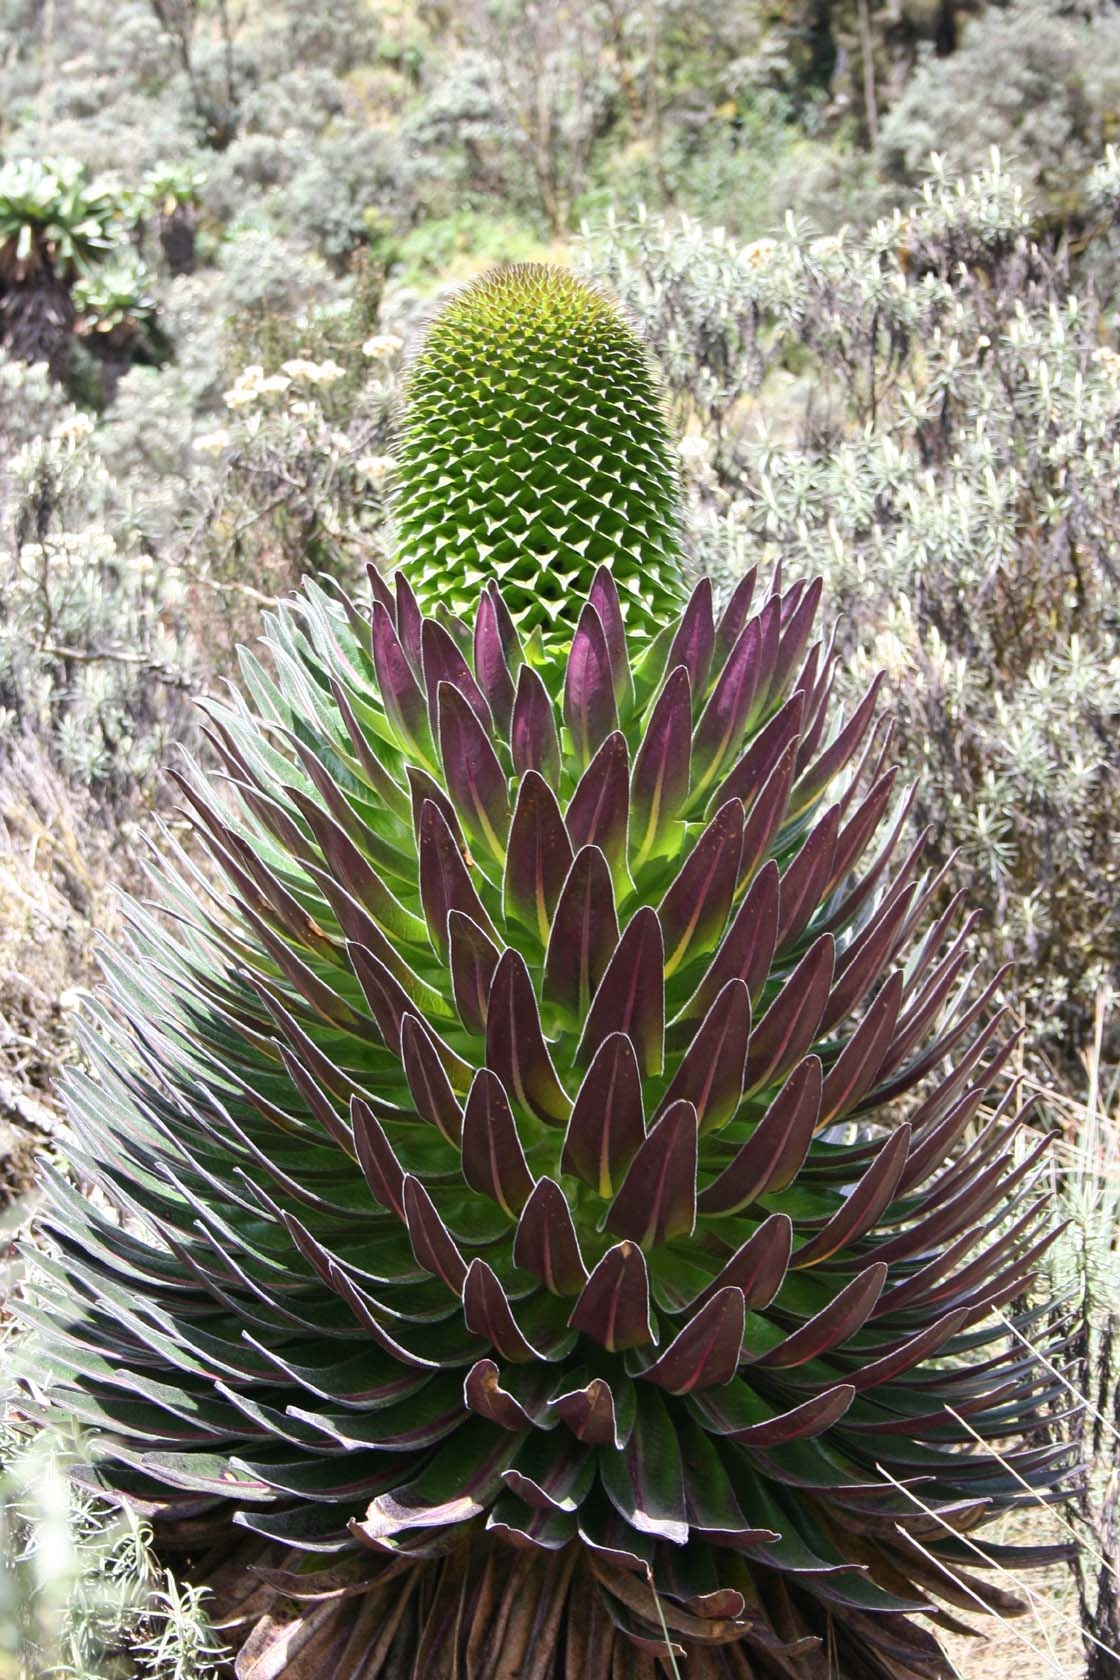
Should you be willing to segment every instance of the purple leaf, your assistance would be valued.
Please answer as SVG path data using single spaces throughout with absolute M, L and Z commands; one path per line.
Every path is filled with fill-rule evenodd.
M 427 1191 L 416 1177 L 407 1173 L 404 1178 L 402 1198 L 406 1225 L 417 1263 L 442 1281 L 457 1295 L 461 1293 L 466 1275 L 466 1265 L 454 1240 L 437 1211 Z
M 358 945 L 348 946 L 348 954 L 356 976 L 368 1001 L 380 1034 L 387 1048 L 396 1055 L 400 1055 L 402 1025 L 405 1017 L 415 1015 L 415 1006 L 393 974 L 370 950 Z
M 795 670 L 805 651 L 823 590 L 823 580 L 819 575 L 803 591 L 788 619 L 783 611 L 783 630 L 778 654 L 766 697 L 767 707 L 772 707 L 778 702 L 788 686 Z
M 693 743 L 693 793 L 697 798 L 710 788 L 738 751 L 763 677 L 763 640 L 762 619 L 754 618 L 744 629 L 721 672 L 698 722 Z
M 592 1002 L 578 1050 L 577 1061 L 587 1064 L 610 1033 L 623 1032 L 631 1039 L 643 1077 L 652 1077 L 661 1071 L 664 1051 L 664 959 L 660 925 L 653 909 L 645 905 L 636 912 L 623 933 Z
M 850 718 L 830 745 L 804 773 L 797 785 L 794 798 L 794 808 L 800 810 L 806 808 L 853 757 L 872 721 L 883 675 L 880 671 L 873 680 L 867 692 Z M 803 743 L 801 765 L 806 763 L 806 744 Z
M 752 806 L 745 822 L 740 867 L 740 884 L 750 881 L 770 848 L 788 814 L 788 802 L 796 767 L 797 743 L 792 741 L 771 773 Z
M 886 1265 L 877 1262 L 865 1268 L 821 1310 L 766 1353 L 747 1362 L 764 1369 L 788 1369 L 818 1358 L 850 1339 L 869 1318 L 882 1291 L 888 1272 Z
M 688 794 L 692 724 L 689 674 L 683 665 L 672 670 L 653 708 L 637 752 L 630 787 L 630 850 L 635 868 L 640 868 L 652 853 L 657 841 L 678 814 Z
M 483 1067 L 476 1074 L 467 1099 L 462 1126 L 462 1174 L 468 1186 L 496 1201 L 510 1218 L 516 1218 L 532 1192 L 533 1181 L 504 1088 L 494 1073 Z
M 515 1363 L 527 1362 L 538 1357 L 536 1350 L 527 1342 L 516 1324 L 509 1301 L 496 1275 L 486 1262 L 475 1258 L 467 1270 L 462 1289 L 464 1318 L 468 1329 L 483 1337 L 505 1358 Z
M 779 877 L 777 865 L 771 860 L 753 881 L 731 926 L 725 935 L 706 973 L 670 1031 L 675 1045 L 682 1035 L 684 1025 L 701 1017 L 730 979 L 742 979 L 753 1001 L 757 998 L 769 973 L 776 939 L 779 895 Z
M 356 845 L 316 803 L 302 794 L 301 790 L 293 789 L 292 796 L 300 808 L 320 845 L 327 870 L 369 914 L 383 932 L 398 942 L 418 943 L 423 941 L 423 923 L 399 901 Z
M 893 1199 L 906 1162 L 911 1134 L 908 1124 L 901 1124 L 889 1138 L 865 1174 L 847 1195 L 840 1208 L 812 1239 L 795 1251 L 791 1263 L 794 1268 L 812 1266 L 858 1241 L 876 1224 Z
M 903 983 L 902 970 L 895 970 L 887 979 L 870 1008 L 825 1079 L 819 1125 L 823 1126 L 833 1120 L 846 1115 L 858 1104 L 877 1078 L 897 1021 Z
M 730 980 L 714 1001 L 684 1057 L 663 1098 L 658 1113 L 663 1113 L 677 1101 L 688 1101 L 695 1107 L 701 1133 L 712 1131 L 726 1124 L 736 1112 L 742 1095 L 751 1020 L 749 994 L 742 980 Z
M 745 1083 L 748 1094 L 781 1077 L 798 1061 L 812 1043 L 826 1003 L 833 975 L 836 943 L 829 933 L 818 938 L 787 980 L 752 1034 Z
M 445 682 L 438 688 L 439 742 L 447 788 L 466 834 L 476 847 L 484 847 L 499 864 L 503 862 L 510 817 L 506 779 L 487 734 L 460 690 Z
M 423 620 L 415 595 L 403 570 L 398 567 L 393 576 L 396 598 L 396 607 L 394 619 L 403 648 L 413 668 L 419 677 L 422 671 L 422 630 Z
M 464 1403 L 468 1409 L 501 1428 L 516 1432 L 530 1429 L 534 1422 L 517 1399 L 501 1387 L 499 1367 L 489 1358 L 477 1361 L 470 1369 L 464 1383 Z
M 553 916 L 544 968 L 543 997 L 566 1008 L 576 1019 L 583 1020 L 618 942 L 619 934 L 610 871 L 606 858 L 597 846 L 584 846 L 576 855 L 561 891 Z
M 728 1383 L 735 1374 L 739 1362 L 745 1326 L 745 1306 L 742 1291 L 728 1286 L 714 1294 L 681 1331 L 654 1364 L 641 1372 L 643 1378 L 677 1395 Z
M 560 1186 L 548 1176 L 539 1179 L 522 1210 L 514 1242 L 513 1257 L 516 1265 L 532 1273 L 555 1295 L 572 1295 L 579 1293 L 587 1282 L 587 1274 L 568 1203 Z
M 584 605 L 572 643 L 566 668 L 564 698 L 564 718 L 580 761 L 585 767 L 607 736 L 618 727 L 609 650 L 603 624 L 595 608 L 589 602 Z
M 488 705 L 462 653 L 448 631 L 434 619 L 424 619 L 422 631 L 423 672 L 432 733 L 436 735 L 438 728 L 438 691 L 441 683 L 447 682 L 458 688 L 488 734 L 493 731 L 493 721 Z
M 380 1124 L 367 1103 L 356 1097 L 351 1099 L 351 1123 L 358 1160 L 373 1196 L 380 1205 L 404 1220 L 403 1189 L 404 1172 Z
M 929 1358 L 954 1337 L 963 1326 L 968 1315 L 966 1310 L 957 1310 L 950 1313 L 918 1333 L 901 1346 L 870 1363 L 864 1363 L 850 1373 L 850 1379 L 857 1392 L 862 1392 L 892 1380 Z
M 551 1409 L 565 1423 L 577 1440 L 588 1445 L 597 1445 L 620 1449 L 623 1443 L 620 1439 L 613 1394 L 608 1384 L 602 1377 L 594 1377 L 585 1387 L 574 1389 L 552 1398 Z
M 448 915 L 449 962 L 455 1004 L 464 1025 L 470 1032 L 481 1035 L 485 1032 L 491 986 L 499 958 L 499 951 L 480 926 L 470 916 L 452 908 Z
M 573 850 L 555 794 L 538 772 L 529 770 L 521 783 L 508 837 L 503 888 L 503 910 L 507 920 L 512 916 L 537 935 L 543 948 L 547 943 L 552 916 L 573 859 Z
M 566 813 L 566 824 L 573 847 L 578 850 L 587 845 L 597 845 L 605 855 L 616 883 L 625 882 L 629 807 L 629 760 L 626 739 L 620 732 L 614 732 L 602 745 L 576 787 Z
M 747 619 L 757 580 L 757 567 L 752 567 L 735 587 L 721 616 L 715 635 L 714 657 L 717 668 L 725 664 L 739 638 Z
M 722 800 L 733 797 L 741 800 L 746 808 L 750 808 L 778 763 L 791 746 L 798 746 L 805 707 L 804 691 L 798 690 L 752 740 L 740 759 L 721 784 L 717 796 Z
M 588 598 L 590 604 L 598 613 L 605 636 L 612 674 L 616 704 L 621 706 L 633 687 L 627 651 L 625 627 L 616 586 L 608 566 L 600 566 L 595 575 Z
M 504 733 L 509 729 L 515 694 L 514 684 L 507 659 L 498 612 L 501 596 L 495 591 L 485 590 L 479 601 L 474 625 L 473 652 L 475 675 L 498 729 Z
M 564 1124 L 568 1118 L 572 1105 L 558 1079 L 545 1042 L 528 969 L 520 953 L 508 948 L 501 956 L 492 983 L 486 1029 L 486 1063 L 523 1108 L 549 1124 Z
M 890 800 L 898 770 L 892 768 L 879 778 L 839 834 L 831 874 L 825 885 L 822 897 L 829 896 L 855 866 L 881 822 Z
M 398 735 L 424 762 L 430 764 L 433 756 L 432 737 L 425 701 L 395 628 L 383 606 L 375 602 L 372 615 L 371 644 L 378 687 L 387 718 Z
M 844 952 L 821 1024 L 821 1030 L 827 1033 L 857 1007 L 874 981 L 890 962 L 896 953 L 905 921 L 917 887 L 912 882 L 885 898 L 863 930 Z
M 777 950 L 781 952 L 799 938 L 822 901 L 825 884 L 832 870 L 839 824 L 839 808 L 833 805 L 812 830 L 782 875 L 781 882 Z
M 520 668 L 510 730 L 512 760 L 516 774 L 520 777 L 535 769 L 553 788 L 560 784 L 561 752 L 553 703 L 541 678 L 529 665 L 523 664 Z
M 764 1309 L 773 1300 L 786 1276 L 792 1247 L 792 1224 L 787 1214 L 775 1213 L 768 1216 L 729 1259 L 713 1282 L 690 1303 L 693 1310 L 702 1306 L 723 1288 L 734 1287 L 743 1294 L 747 1310 Z
M 824 1434 L 847 1413 L 855 1396 L 854 1386 L 848 1384 L 839 1384 L 786 1411 L 755 1422 L 741 1422 L 738 1413 L 748 1409 L 736 1407 L 731 1396 L 707 1395 L 694 1407 L 706 1429 L 722 1438 L 753 1447 L 771 1447 Z
M 460 851 L 465 852 L 467 848 L 455 807 L 440 784 L 424 770 L 412 765 L 406 765 L 410 793 L 413 834 L 419 839 L 421 816 L 425 802 L 430 801 L 436 805 L 441 812 Z
M 433 1042 L 428 1027 L 414 1014 L 404 1016 L 401 1029 L 400 1052 L 409 1089 L 418 1112 L 424 1120 L 435 1126 L 450 1143 L 458 1145 L 462 1124 L 462 1111 L 456 1098 L 442 1059 Z
M 649 1318 L 649 1287 L 646 1261 L 639 1247 L 625 1240 L 609 1249 L 593 1270 L 569 1318 L 570 1326 L 593 1339 L 610 1352 L 649 1344 L 653 1339 Z
M 807 1153 L 819 1115 L 822 1085 L 821 1063 L 817 1057 L 809 1056 L 796 1068 L 772 1102 L 751 1135 L 720 1175 L 698 1195 L 698 1210 L 702 1215 L 735 1213 L 764 1195 L 782 1189 L 794 1179 Z
M 711 579 L 703 577 L 692 593 L 673 641 L 666 664 L 668 671 L 682 665 L 688 673 L 692 695 L 697 698 L 703 695 L 707 682 L 715 640 Z
M 887 869 L 913 808 L 918 786 L 915 782 L 907 791 L 887 839 L 866 871 L 833 906 L 827 924 L 828 929 L 837 929 L 851 924 Z M 933 830 L 928 827 L 920 833 L 895 873 L 893 881 L 882 899 L 889 899 L 893 893 L 916 881 L 918 868 Z M 912 913 L 915 923 L 923 916 L 926 907 L 941 885 L 950 866 L 948 862 L 935 882 L 928 883 L 916 900 Z
M 396 602 L 393 592 L 375 564 L 369 562 L 366 566 L 366 573 L 373 599 L 385 608 L 395 625 L 396 619 Z
M 641 1078 L 631 1041 L 624 1033 L 613 1033 L 604 1040 L 593 1059 L 574 1102 L 560 1162 L 561 1171 L 579 1177 L 605 1199 L 614 1192 L 622 1174 L 645 1138 Z
M 606 1216 L 607 1228 L 646 1247 L 691 1233 L 696 1220 L 697 1112 L 691 1103 L 683 1101 L 674 1103 L 652 1127 L 634 1157 Z
M 495 932 L 476 891 L 456 841 L 441 811 L 431 800 L 422 806 L 419 839 L 419 879 L 421 899 L 433 947 L 446 960 L 448 949 L 448 915 L 453 910 L 458 910 L 468 916 L 490 936 Z
M 685 962 L 713 948 L 723 930 L 732 901 L 739 874 L 743 831 L 743 809 L 737 800 L 730 800 L 720 808 L 700 837 L 657 909 L 665 946 L 665 975 L 667 979 Z

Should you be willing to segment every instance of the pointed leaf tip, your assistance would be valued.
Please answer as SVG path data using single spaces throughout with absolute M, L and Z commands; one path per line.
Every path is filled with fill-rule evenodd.
M 488 735 L 461 690 L 444 680 L 438 687 L 438 735 L 446 785 L 463 828 L 477 852 L 491 856 L 499 865 L 503 862 L 510 818 L 506 779 Z
M 620 1185 L 623 1173 L 645 1137 L 641 1076 L 633 1046 L 627 1034 L 613 1033 L 604 1040 L 593 1059 L 574 1102 L 561 1158 L 561 1171 L 579 1177 L 605 1199 Z
M 584 1019 L 620 937 L 610 871 L 605 855 L 597 846 L 585 846 L 578 852 L 567 875 L 554 911 L 545 961 L 543 996 L 565 1008 L 578 1020 Z
M 745 1304 L 742 1289 L 726 1286 L 710 1297 L 657 1360 L 640 1374 L 676 1396 L 728 1383 L 736 1373 L 741 1352 L 745 1327 Z
M 629 814 L 629 756 L 625 735 L 615 730 L 602 744 L 581 778 L 569 804 L 565 820 L 573 846 L 578 850 L 588 845 L 597 845 L 606 856 L 613 878 L 620 889 L 626 878 L 626 861 Z
M 617 726 L 614 680 L 607 638 L 601 618 L 593 605 L 587 601 L 582 611 L 567 662 L 564 691 L 564 717 L 579 759 L 586 766 L 605 739 Z
M 654 1339 L 649 1318 L 649 1282 L 645 1258 L 636 1244 L 625 1240 L 606 1252 L 594 1269 L 568 1320 L 571 1327 L 591 1337 L 611 1352 L 649 1344 Z
M 692 1232 L 695 1223 L 698 1134 L 696 1110 L 689 1101 L 676 1101 L 651 1129 L 633 1159 L 621 1187 L 608 1212 L 606 1224 L 611 1231 L 648 1247 Z
M 535 933 L 543 948 L 547 943 L 553 914 L 573 859 L 573 850 L 555 794 L 538 772 L 529 770 L 521 782 L 508 837 L 503 888 L 503 907 L 507 919 L 513 917 Z
M 664 1051 L 664 952 L 660 926 L 655 910 L 645 905 L 632 916 L 608 965 L 590 1009 L 576 1059 L 587 1064 L 609 1033 L 623 1032 L 631 1039 L 642 1075 L 650 1078 L 662 1070 Z
M 520 667 L 510 729 L 511 753 L 515 772 L 521 778 L 530 770 L 536 770 L 552 788 L 558 787 L 561 770 L 561 749 L 552 700 L 539 674 L 527 664 Z
M 671 671 L 649 718 L 635 759 L 630 788 L 631 831 L 630 850 L 635 871 L 652 856 L 659 838 L 677 816 L 688 794 L 692 730 L 691 687 L 687 669 L 681 664 Z
M 484 1068 L 477 1071 L 470 1090 L 462 1120 L 462 1170 L 465 1181 L 472 1188 L 496 1201 L 511 1218 L 516 1218 L 531 1194 L 533 1181 L 504 1088 L 495 1074 Z
M 569 1205 L 561 1187 L 552 1178 L 542 1177 L 537 1182 L 521 1213 L 513 1248 L 514 1263 L 532 1273 L 553 1293 L 559 1295 L 576 1295 L 588 1281 Z
M 520 1105 L 549 1124 L 564 1124 L 572 1106 L 559 1080 L 546 1044 L 529 972 L 520 953 L 510 948 L 504 951 L 496 967 L 490 993 L 486 1027 L 486 1063 Z

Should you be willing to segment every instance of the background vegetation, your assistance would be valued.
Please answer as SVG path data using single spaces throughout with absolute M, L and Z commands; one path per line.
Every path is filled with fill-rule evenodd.
M 179 745 L 201 751 L 191 697 L 218 688 L 264 607 L 311 571 L 355 586 L 388 552 L 395 395 L 414 331 L 441 291 L 492 263 L 544 256 L 581 265 L 615 289 L 654 347 L 679 435 L 696 561 L 727 582 L 758 558 L 826 581 L 852 695 L 883 667 L 897 713 L 895 756 L 921 783 L 911 815 L 981 913 L 973 937 L 982 968 L 1015 962 L 1002 991 L 1024 1033 L 1017 1066 L 1062 1134 L 1053 1171 L 1073 1223 L 1055 1261 L 1068 1288 L 1077 1376 L 1093 1410 L 1047 1428 L 1082 1428 L 1099 1473 L 1079 1519 L 1090 1542 L 1079 1577 L 1053 1586 L 1028 1630 L 959 1660 L 969 1678 L 1044 1660 L 1044 1671 L 1103 1679 L 1120 1635 L 1117 1589 L 1117 1029 L 1120 664 L 1120 245 L 1120 13 L 1105 3 L 755 0 L 721 8 L 685 0 L 93 0 L 0 0 L 0 1178 L 11 1224 L 33 1211 L 27 1164 L 39 1149 L 66 1157 L 50 1081 L 79 1050 L 76 1009 L 120 888 L 142 886 L 144 837 L 178 821 L 162 769 Z M 8 1439 L 7 1570 L 0 1582 L 0 1674 L 205 1674 L 212 1657 L 193 1597 L 72 1494 L 28 1524 L 28 1446 Z M 91 1606 L 78 1556 L 122 1587 L 120 1617 Z

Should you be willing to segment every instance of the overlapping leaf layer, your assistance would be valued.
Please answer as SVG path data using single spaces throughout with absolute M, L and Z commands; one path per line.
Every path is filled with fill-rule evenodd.
M 225 789 L 189 774 L 182 785 L 222 887 L 180 855 L 165 922 L 134 907 L 131 949 L 108 957 L 113 1002 L 69 1091 L 80 1168 L 125 1215 L 123 1225 L 56 1179 L 50 1214 L 57 1297 L 31 1309 L 67 1406 L 102 1434 L 112 1478 L 137 1495 L 232 1510 L 243 1527 L 332 1563 L 336 1552 L 420 1559 L 501 1540 L 589 1572 L 603 1590 L 602 1623 L 644 1664 L 664 1641 L 647 1573 L 682 1644 L 731 1642 L 711 1674 L 817 1676 L 822 1640 L 852 1677 L 941 1673 L 937 1647 L 909 1612 L 1005 1598 L 971 1571 L 970 1531 L 1003 1509 L 1060 1487 L 1067 1464 L 1051 1447 L 1014 1445 L 1053 1393 L 1052 1380 L 992 1316 L 1021 1300 L 1047 1237 L 1036 1162 L 1009 1099 L 975 1125 L 1009 1056 L 986 991 L 973 998 L 953 914 L 928 921 L 933 882 L 899 840 L 904 816 L 872 690 L 839 728 L 829 727 L 830 662 L 812 630 L 819 587 L 776 588 L 752 615 L 749 577 L 717 618 L 706 582 L 658 639 L 630 657 L 616 589 L 603 569 L 581 611 L 559 694 L 527 663 L 497 587 L 485 591 L 473 624 L 421 618 L 408 582 L 375 583 L 371 614 L 311 588 L 270 622 L 270 670 L 245 657 L 246 699 L 210 711 Z
M 601 564 L 615 571 L 627 627 L 655 634 L 681 606 L 676 483 L 653 380 L 643 347 L 609 300 L 562 269 L 524 263 L 499 271 L 463 290 L 433 322 L 408 378 L 407 407 L 398 450 L 400 475 L 394 510 L 403 553 L 423 611 L 471 612 L 486 581 L 498 579 L 510 614 L 526 639 L 536 630 L 546 649 L 555 635 L 570 642 L 574 614 Z
M 262 1591 L 285 1595 L 245 1638 L 239 1673 L 362 1680 L 648 1680 L 670 1640 L 689 1652 L 692 1680 L 902 1680 L 946 1673 L 936 1642 L 910 1615 L 1008 1601 L 972 1569 L 971 1530 L 1019 1503 L 1060 1493 L 1070 1467 L 1033 1432 L 1059 1381 L 998 1316 L 1046 1347 L 1048 1322 L 1022 1305 L 1049 1232 L 1036 1143 L 1001 1081 L 1011 1047 L 966 970 L 967 926 L 931 910 L 939 884 L 902 839 L 907 812 L 872 689 L 842 724 L 831 721 L 832 661 L 814 631 L 819 584 L 743 581 L 717 615 L 708 582 L 682 599 L 667 448 L 640 349 L 601 297 L 544 270 L 512 270 L 468 291 L 437 323 L 412 378 L 395 589 L 373 572 L 369 609 L 311 586 L 270 620 L 268 665 L 244 657 L 244 697 L 209 710 L 222 776 L 180 778 L 210 869 L 168 844 L 160 914 L 133 907 L 131 945 L 108 955 L 110 994 L 69 1092 L 78 1170 L 104 1200 L 53 1179 L 46 1223 L 57 1245 L 35 1304 L 40 1381 L 99 1435 L 106 1475 L 200 1544 L 236 1524 L 266 1554 Z M 1047 1556 L 988 1548 L 1000 1563 Z

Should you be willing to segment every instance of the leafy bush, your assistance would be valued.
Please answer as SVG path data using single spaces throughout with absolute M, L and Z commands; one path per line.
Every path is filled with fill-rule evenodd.
M 79 1488 L 70 1475 L 79 1461 L 75 1443 L 62 1432 L 44 1431 L 33 1437 L 6 1421 L 0 1428 L 0 1680 L 120 1680 L 216 1680 L 225 1647 L 206 1622 L 203 1590 L 180 1587 L 151 1555 L 151 1529 L 128 1512 L 116 1511 L 98 1494 Z
M 90 447 L 91 421 L 72 411 L 51 436 L 26 445 L 12 463 L 5 537 L 7 549 L 0 574 L 0 753 L 4 738 L 39 737 L 68 775 L 110 800 L 130 802 L 149 785 L 169 745 L 186 727 L 186 695 L 190 686 L 184 665 L 183 601 L 174 578 L 148 553 L 130 547 L 126 530 L 112 528 L 120 514 L 112 484 Z
M 1120 23 L 1111 7 L 1070 8 L 1057 0 L 1013 0 L 1008 6 L 991 6 L 966 23 L 960 48 L 948 57 L 926 56 L 883 123 L 879 146 L 884 167 L 895 178 L 913 182 L 924 172 L 930 151 L 941 153 L 952 171 L 964 174 L 992 145 L 999 148 L 1059 223 L 1084 216 L 1087 182 L 1120 113 Z
M 593 265 L 618 291 L 657 349 L 681 429 L 708 439 L 693 476 L 705 555 L 722 548 L 727 579 L 750 557 L 781 554 L 794 577 L 822 572 L 842 611 L 841 636 L 853 685 L 885 660 L 899 720 L 898 747 L 907 770 L 922 777 L 915 818 L 932 824 L 938 856 L 963 846 L 963 880 L 984 912 L 987 949 L 1018 960 L 1012 995 L 1037 1032 L 1072 1049 L 1084 1039 L 1100 987 L 1116 983 L 1119 789 L 1110 743 L 1120 717 L 1120 610 L 1116 591 L 1120 518 L 1120 355 L 1107 343 L 1092 295 L 1078 296 L 1060 259 L 1032 241 L 1030 205 L 1000 163 L 963 181 L 938 172 L 908 208 L 864 231 L 823 238 L 791 220 L 783 236 L 742 247 L 695 224 L 610 226 L 591 244 Z M 1107 165 L 1092 187 L 1102 205 L 1107 198 Z

